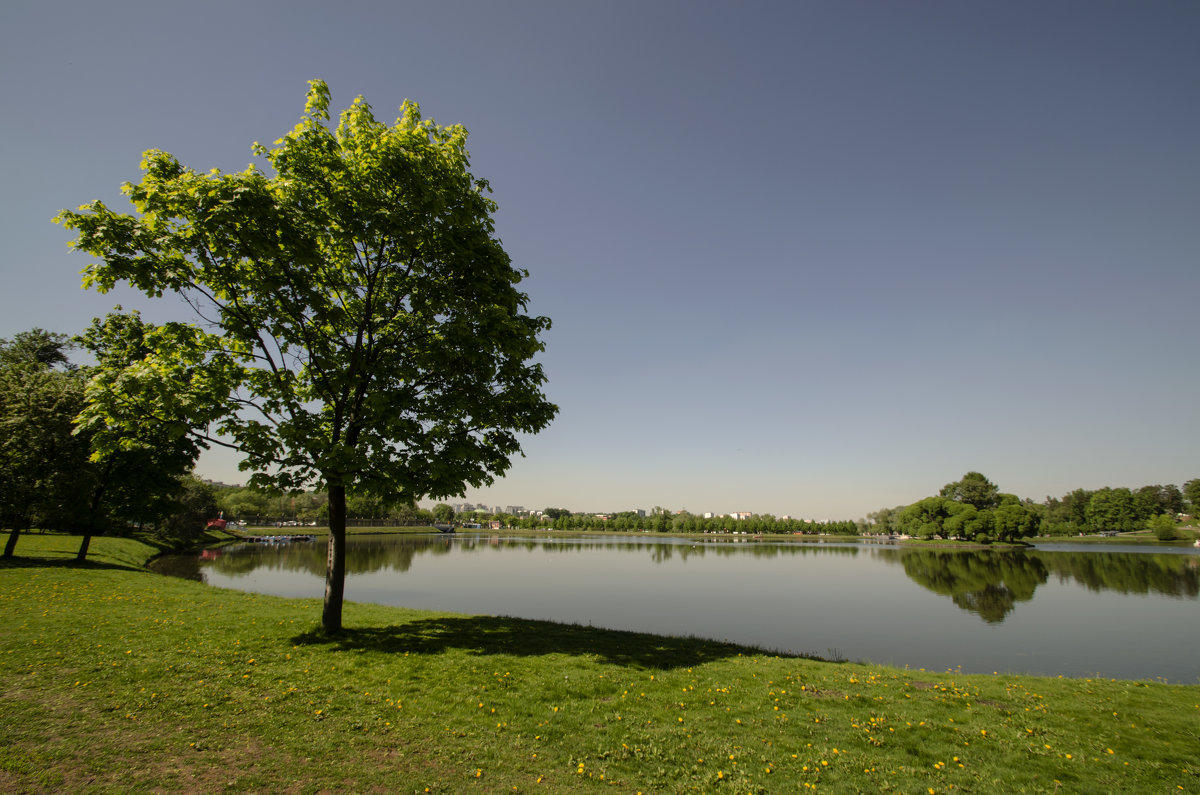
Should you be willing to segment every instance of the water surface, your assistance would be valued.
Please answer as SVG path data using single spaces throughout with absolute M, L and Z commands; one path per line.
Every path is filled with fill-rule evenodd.
M 345 599 L 469 614 L 503 615 L 674 635 L 692 635 L 788 652 L 928 669 L 1161 679 L 1195 684 L 1200 678 L 1200 558 L 1193 549 L 1049 546 L 1027 551 L 946 550 L 865 543 L 730 542 L 612 536 L 520 538 L 458 535 L 350 537 Z M 320 597 L 323 592 L 325 544 L 243 544 L 175 563 L 211 585 L 295 597 Z

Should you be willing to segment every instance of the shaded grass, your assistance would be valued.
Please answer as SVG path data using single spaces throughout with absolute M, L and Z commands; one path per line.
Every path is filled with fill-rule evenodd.
M 96 539 L 96 566 L 55 565 L 49 550 L 25 547 L 34 558 L 0 566 L 0 791 L 548 792 L 876 792 L 1156 792 L 1200 790 L 1200 687 L 1125 681 L 965 675 L 781 657 L 727 644 L 494 617 L 472 617 L 357 604 L 346 605 L 347 632 L 332 639 L 315 630 L 320 603 L 227 591 L 129 569 L 137 553 L 114 539 Z

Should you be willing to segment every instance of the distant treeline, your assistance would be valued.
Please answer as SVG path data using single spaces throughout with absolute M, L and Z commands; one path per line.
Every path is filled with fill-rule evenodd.
M 939 494 L 906 506 L 882 509 L 868 515 L 872 531 L 928 537 L 961 537 L 970 540 L 1014 540 L 1035 535 L 1058 536 L 1105 532 L 1128 532 L 1152 528 L 1164 540 L 1173 537 L 1177 517 L 1185 511 L 1200 509 L 1200 479 L 1189 480 L 1181 487 L 1174 485 L 1152 485 L 1134 489 L 1126 487 L 1107 487 L 1096 490 L 1077 489 L 1060 498 L 1048 497 L 1041 504 L 1004 493 L 979 473 L 970 472 L 960 481 L 946 485 Z
M 850 521 L 818 522 L 776 517 L 766 514 L 740 519 L 729 517 L 705 517 L 683 511 L 675 512 L 659 509 L 647 516 L 630 511 L 611 514 L 576 513 L 560 508 L 547 508 L 542 512 L 523 514 L 468 512 L 456 514 L 448 504 L 439 504 L 430 510 L 399 502 L 392 503 L 374 496 L 347 495 L 347 518 L 353 522 L 386 525 L 428 525 L 439 521 L 460 524 L 488 524 L 499 522 L 502 527 L 516 529 L 551 529 L 572 531 L 635 530 L 690 533 L 719 532 L 740 532 L 756 534 L 834 534 L 857 535 L 867 528 L 867 523 Z M 289 521 L 323 523 L 329 515 L 325 493 L 272 494 L 246 487 L 217 487 L 217 501 L 226 518 L 253 524 L 267 524 Z
M 818 522 L 776 517 L 769 514 L 755 515 L 749 518 L 739 519 L 727 516 L 705 517 L 683 511 L 679 512 L 659 511 L 646 516 L 633 512 L 623 512 L 612 514 L 574 514 L 564 512 L 551 519 L 554 509 L 549 509 L 544 517 L 517 517 L 517 526 L 522 528 L 549 527 L 558 530 L 584 531 L 613 530 L 694 533 L 802 534 L 824 534 L 859 535 L 866 525 L 851 521 Z
M 1127 488 L 1079 489 L 1041 504 L 1002 492 L 983 475 L 973 472 L 945 486 L 939 494 L 909 505 L 882 509 L 861 520 L 815 521 L 761 514 L 739 519 L 731 516 L 708 517 L 687 512 L 656 508 L 647 515 L 629 511 L 606 514 L 580 513 L 553 507 L 527 514 L 468 512 L 456 514 L 451 506 L 440 503 L 430 510 L 366 495 L 348 495 L 348 519 L 354 524 L 401 525 L 428 525 L 437 522 L 522 529 L 552 529 L 566 531 L 640 531 L 690 533 L 742 533 L 758 535 L 825 534 L 845 535 L 901 534 L 919 537 L 958 538 L 979 542 L 1010 541 L 1037 535 L 1058 535 L 1143 529 L 1154 516 L 1173 516 L 1200 503 L 1200 479 L 1189 481 L 1182 486 L 1147 486 L 1135 490 Z M 290 521 L 323 523 L 327 517 L 327 501 L 324 493 L 271 494 L 245 487 L 218 487 L 216 499 L 226 518 L 259 525 Z

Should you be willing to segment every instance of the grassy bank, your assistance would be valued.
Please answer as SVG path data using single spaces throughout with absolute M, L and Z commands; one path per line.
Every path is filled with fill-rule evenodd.
M 1195 792 L 1200 790 L 1200 687 L 1143 682 L 964 675 L 777 657 L 725 644 L 503 618 L 473 617 L 353 604 L 346 607 L 347 634 L 334 642 L 315 633 L 319 603 L 225 591 L 140 570 L 151 549 L 112 539 L 95 539 L 91 563 L 72 565 L 76 540 L 23 536 L 17 558 L 0 566 L 0 791 L 107 791 L 588 792 L 946 792 Z

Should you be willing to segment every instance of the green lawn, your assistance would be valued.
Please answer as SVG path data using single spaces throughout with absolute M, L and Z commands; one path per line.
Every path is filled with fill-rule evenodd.
M 72 564 L 78 538 L 23 535 L 15 558 L 0 567 L 0 792 L 190 791 L 351 792 L 737 792 L 1200 792 L 1200 685 L 933 672 L 779 657 L 732 645 L 513 619 L 446 614 L 357 604 L 346 605 L 347 634 L 335 642 L 316 633 L 320 604 L 215 589 L 142 571 L 151 549 L 127 540 L 96 538 L 88 565 Z

